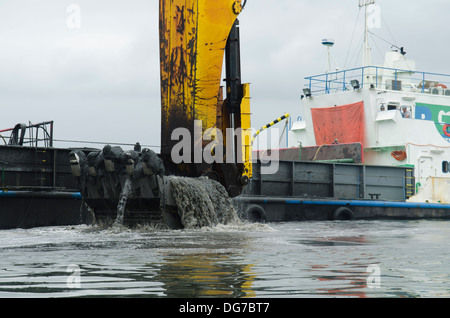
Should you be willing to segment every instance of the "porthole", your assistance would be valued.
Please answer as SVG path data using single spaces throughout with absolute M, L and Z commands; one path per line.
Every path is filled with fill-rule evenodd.
M 442 164 L 442 172 L 444 173 L 448 173 L 449 171 L 449 162 L 447 161 L 443 161 Z

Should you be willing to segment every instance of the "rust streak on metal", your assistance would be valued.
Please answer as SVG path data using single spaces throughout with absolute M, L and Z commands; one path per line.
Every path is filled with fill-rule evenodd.
M 202 133 L 208 129 L 217 127 L 217 109 L 219 101 L 219 90 L 221 79 L 225 45 L 232 26 L 237 17 L 235 0 L 160 0 L 160 32 L 161 86 L 161 154 L 170 155 L 172 147 L 180 141 L 171 139 L 171 133 L 177 128 L 187 128 L 193 137 L 195 120 L 202 120 Z

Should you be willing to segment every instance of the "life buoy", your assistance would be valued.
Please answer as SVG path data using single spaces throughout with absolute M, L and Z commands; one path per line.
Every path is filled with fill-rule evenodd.
M 450 126 L 450 124 L 445 124 L 443 127 L 443 131 L 445 136 L 450 137 L 450 133 L 448 129 Z
M 444 89 L 447 89 L 447 86 L 443 84 L 440 83 L 436 85 L 436 87 L 440 87 Z
M 261 206 L 256 204 L 251 204 L 253 205 L 249 205 L 245 211 L 245 217 L 248 221 L 253 222 L 263 223 L 266 222 L 266 215 L 265 211 Z
M 333 220 L 353 220 L 354 218 L 354 216 L 352 210 L 347 207 L 340 207 L 334 211 L 333 216 Z
M 406 156 L 406 151 L 402 150 L 398 151 L 393 151 L 391 152 L 391 156 L 397 160 L 398 161 L 402 161 L 406 159 L 407 155 Z

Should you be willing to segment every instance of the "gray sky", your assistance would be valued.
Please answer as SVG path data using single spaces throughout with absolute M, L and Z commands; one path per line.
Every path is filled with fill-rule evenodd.
M 158 0 L 0 0 L 0 103 L 2 111 L 0 118 L 0 129 L 11 128 L 17 123 L 34 123 L 55 120 L 55 139 L 131 143 L 138 141 L 142 144 L 160 146 L 160 116 Z M 358 7 L 358 0 L 248 0 L 246 8 L 240 16 L 242 65 L 243 81 L 251 83 L 252 126 L 257 129 L 288 111 L 296 119 L 305 76 L 323 74 L 327 67 L 327 53 L 320 40 L 331 37 L 336 43 L 332 50 L 334 58 L 341 68 L 361 66 L 360 48 L 362 44 L 363 14 Z M 382 18 L 381 28 L 372 31 L 385 40 L 372 42 L 373 61 L 377 64 L 382 63 L 384 52 L 392 48 L 388 42 L 405 47 L 408 57 L 416 60 L 417 70 L 450 74 L 448 59 L 447 22 L 450 4 L 448 0 L 413 1 L 401 0 L 378 0 Z M 72 13 L 67 11 L 70 4 L 76 4 L 81 10 L 80 28 L 68 28 L 68 19 Z M 55 142 L 58 147 L 92 145 Z

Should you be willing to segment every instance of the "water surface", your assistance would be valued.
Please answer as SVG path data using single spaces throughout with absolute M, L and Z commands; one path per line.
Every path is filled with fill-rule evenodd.
M 5 230 L 0 231 L 0 297 L 111 297 L 120 296 L 143 297 L 265 297 L 450 297 L 450 221 L 418 221 L 369 221 L 303 222 L 217 226 L 212 228 L 170 231 L 144 227 L 137 229 L 79 226 Z

